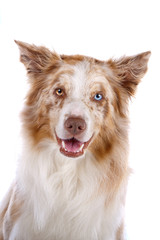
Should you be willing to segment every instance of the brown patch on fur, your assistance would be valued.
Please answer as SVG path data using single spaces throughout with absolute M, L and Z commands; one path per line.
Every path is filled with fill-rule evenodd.
M 122 90 L 120 93 L 120 89 L 117 87 L 118 88 L 114 87 L 115 98 L 114 99 L 113 106 L 115 110 L 115 112 L 116 112 L 123 118 L 127 117 L 126 116 L 126 112 L 124 106 L 124 99 L 122 98 L 123 92 Z
M 102 129 L 102 130 L 93 142 L 89 148 L 89 149 L 93 154 L 98 161 L 104 160 L 105 158 L 110 152 L 112 148 L 114 140 L 112 137 L 110 140 L 106 134 L 104 134 L 105 129 Z
M 22 116 L 24 128 L 28 131 L 27 134 L 31 137 L 34 142 L 35 145 L 41 141 L 43 139 L 47 138 L 51 139 L 53 138 L 51 134 L 50 133 L 50 129 L 49 118 L 47 114 L 45 116 L 45 112 L 49 109 L 43 110 L 41 108 L 39 113 L 36 113 L 34 112 L 39 110 L 32 108 L 27 108 L 22 112 L 21 116 Z
M 79 62 L 83 61 L 86 57 L 85 57 L 81 55 L 71 55 L 73 56 L 65 55 L 61 55 L 61 60 L 62 58 L 63 62 L 71 65 L 75 65 Z
M 37 86 L 32 87 L 27 97 L 26 106 L 21 115 L 23 120 L 24 127 L 28 130 L 33 139 L 37 142 L 41 139 L 45 137 L 50 137 L 49 134 L 49 121 L 47 112 L 48 110 L 48 106 L 46 107 L 44 103 L 44 102 L 39 100 L 41 94 L 42 97 L 42 94 L 43 88 L 39 87 L 41 86 L 35 85 Z

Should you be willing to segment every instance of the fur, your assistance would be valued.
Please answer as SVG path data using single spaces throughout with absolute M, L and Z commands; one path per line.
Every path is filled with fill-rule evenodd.
M 125 240 L 124 225 L 124 214 L 125 200 L 128 178 L 130 171 L 128 164 L 128 99 L 135 94 L 136 88 L 141 79 L 147 71 L 147 63 L 150 56 L 150 51 L 131 57 L 123 57 L 117 60 L 100 61 L 89 57 L 77 55 L 72 56 L 60 55 L 45 48 L 17 41 L 20 51 L 20 60 L 25 66 L 27 71 L 30 89 L 26 97 L 25 105 L 21 115 L 22 125 L 23 147 L 17 170 L 16 178 L 10 190 L 1 204 L 0 213 L 0 240 L 110 240 Z M 70 144 L 71 134 L 65 127 L 65 122 L 71 117 L 86 124 L 85 129 L 76 135 L 76 140 Z

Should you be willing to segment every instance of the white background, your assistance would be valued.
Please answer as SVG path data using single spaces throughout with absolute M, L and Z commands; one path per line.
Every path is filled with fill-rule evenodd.
M 126 217 L 129 240 L 160 240 L 160 155 L 159 151 L 160 147 L 160 78 L 160 12 L 159 1 L 136 0 L 132 1 L 128 0 L 96 0 L 76 0 L 38 1 L 30 0 L 26 1 L 10 0 L 1 0 L 0 5 L 0 199 L 2 197 L 9 185 L 15 173 L 17 154 L 20 148 L 19 133 L 20 128 L 19 113 L 22 106 L 27 86 L 24 68 L 19 62 L 19 54 L 18 49 L 13 40 L 15 39 L 37 44 L 42 44 L 52 49 L 54 48 L 58 53 L 73 54 L 77 53 L 92 56 L 103 60 L 112 57 L 119 57 L 124 54 L 129 55 L 136 54 L 144 51 L 151 50 L 152 54 L 149 64 L 149 70 L 139 86 L 136 97 L 130 105 L 130 116 L 131 120 L 130 139 L 130 163 L 134 170 L 134 172 L 130 179 L 127 201 L 126 212 Z

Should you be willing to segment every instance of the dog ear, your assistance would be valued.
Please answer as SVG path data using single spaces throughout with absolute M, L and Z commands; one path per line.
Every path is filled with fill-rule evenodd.
M 40 73 L 44 71 L 48 66 L 51 62 L 53 64 L 58 62 L 62 59 L 54 52 L 51 52 L 50 50 L 45 47 L 41 46 L 40 47 L 19 41 L 15 41 L 15 42 L 18 46 L 20 50 L 20 60 L 25 66 L 28 74 L 29 73 Z
M 136 87 L 139 83 L 142 77 L 143 77 L 147 70 L 147 65 L 151 52 L 149 51 L 130 57 L 123 57 L 118 60 L 109 60 L 108 63 L 109 65 L 112 69 L 117 78 L 118 84 L 122 86 L 127 92 L 127 93 L 129 96 L 133 96 L 135 92 L 136 88 Z

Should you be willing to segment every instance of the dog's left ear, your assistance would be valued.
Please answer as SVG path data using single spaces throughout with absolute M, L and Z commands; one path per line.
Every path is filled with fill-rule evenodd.
M 122 86 L 127 92 L 127 93 L 129 96 L 133 96 L 135 92 L 136 88 L 142 77 L 143 77 L 147 70 L 147 65 L 151 52 L 149 51 L 130 57 L 123 57 L 118 60 L 109 60 L 108 63 L 111 68 L 116 76 L 116 80 L 118 81 L 118 85 Z

